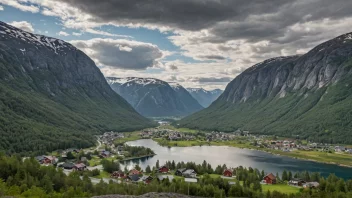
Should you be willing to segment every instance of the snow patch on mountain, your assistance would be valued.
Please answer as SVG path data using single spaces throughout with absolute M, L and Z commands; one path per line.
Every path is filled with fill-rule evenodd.
M 29 44 L 34 45 L 40 47 L 44 47 L 48 48 L 52 50 L 57 54 L 61 52 L 64 52 L 64 50 L 77 50 L 75 47 L 68 43 L 59 39 L 48 37 L 41 35 L 39 35 L 28 32 L 22 30 L 2 22 L 0 22 L 0 35 L 1 33 L 3 38 L 7 39 L 6 36 L 9 37 L 21 39 L 23 41 Z

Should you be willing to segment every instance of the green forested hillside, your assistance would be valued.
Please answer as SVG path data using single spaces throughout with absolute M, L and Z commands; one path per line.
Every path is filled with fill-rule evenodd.
M 348 33 L 322 44 L 313 49 L 305 55 L 292 57 L 281 57 L 267 60 L 248 69 L 230 82 L 222 95 L 208 108 L 183 119 L 179 122 L 180 126 L 205 130 L 234 131 L 238 129 L 248 130 L 252 133 L 263 134 L 271 134 L 288 137 L 298 137 L 315 141 L 331 143 L 352 143 L 351 133 L 352 129 L 352 44 Z

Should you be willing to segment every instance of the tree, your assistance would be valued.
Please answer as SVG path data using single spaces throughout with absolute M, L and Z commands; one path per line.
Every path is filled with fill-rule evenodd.
M 288 180 L 288 176 L 286 170 L 284 170 L 282 174 L 282 179 L 283 181 L 287 181 Z
M 160 168 L 159 161 L 158 159 L 156 163 L 156 168 L 159 169 Z
M 151 167 L 148 165 L 146 168 L 146 173 L 149 173 L 147 174 L 151 173 Z
M 141 171 L 141 168 L 137 163 L 134 168 L 139 171 Z

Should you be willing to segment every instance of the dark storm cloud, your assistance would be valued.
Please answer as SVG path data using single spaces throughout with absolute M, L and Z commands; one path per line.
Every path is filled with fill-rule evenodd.
M 73 6 L 78 8 L 84 12 L 88 13 L 96 17 L 97 22 L 137 23 L 151 24 L 155 24 L 178 28 L 186 30 L 197 30 L 210 27 L 220 21 L 235 20 L 243 20 L 250 15 L 261 15 L 261 14 L 277 12 L 281 7 L 293 1 L 289 0 L 276 0 L 264 1 L 262 0 L 249 2 L 248 0 L 163 0 L 150 0 L 146 1 L 140 0 L 106 0 L 102 1 L 90 0 L 56 0 L 62 2 L 66 2 Z
M 319 20 L 324 18 L 337 19 L 352 15 L 352 4 L 350 0 L 270 0 L 259 0 L 255 1 L 241 0 L 150 0 L 146 1 L 136 0 L 107 0 L 103 1 L 89 0 L 60 0 L 68 3 L 73 6 L 78 8 L 84 12 L 91 14 L 96 22 L 123 24 L 147 24 L 165 26 L 178 29 L 195 31 L 207 28 L 214 37 L 205 37 L 201 42 L 222 42 L 233 39 L 245 39 L 255 41 L 262 39 L 274 40 L 281 36 L 287 31 L 287 27 L 299 22 Z M 291 35 L 291 39 L 301 38 L 300 35 Z M 278 39 L 277 42 L 283 42 Z

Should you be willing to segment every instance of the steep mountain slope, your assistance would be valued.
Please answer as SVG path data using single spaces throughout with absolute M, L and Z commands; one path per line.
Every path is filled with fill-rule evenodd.
M 191 114 L 202 109 L 201 105 L 194 99 L 188 94 L 184 93 L 184 87 L 173 88 L 166 82 L 157 79 L 149 78 L 137 78 L 133 77 L 125 78 L 118 78 L 108 77 L 107 81 L 110 85 L 112 89 L 123 97 L 140 113 L 145 116 L 152 117 L 178 116 L 182 116 Z
M 0 145 L 0 150 L 4 149 L 9 152 L 16 152 L 35 151 L 42 152 L 61 148 L 90 146 L 95 144 L 95 140 L 92 135 L 108 130 L 133 130 L 154 125 L 149 120 L 141 116 L 122 98 L 115 93 L 106 82 L 102 74 L 90 58 L 70 44 L 58 39 L 32 34 L 0 22 Z
M 208 108 L 180 121 L 181 126 L 213 130 L 233 131 L 239 128 L 262 134 L 275 134 L 283 136 L 299 136 L 316 141 L 347 143 L 352 143 L 351 133 L 352 127 L 352 33 L 348 33 L 326 42 L 314 48 L 306 54 L 298 56 L 273 58 L 257 64 L 245 71 L 228 84 L 223 94 Z
M 187 88 L 188 91 L 192 96 L 194 98 L 204 107 L 206 108 L 207 107 L 221 95 L 223 91 L 219 89 L 215 89 L 210 91 L 205 90 L 202 88 Z

